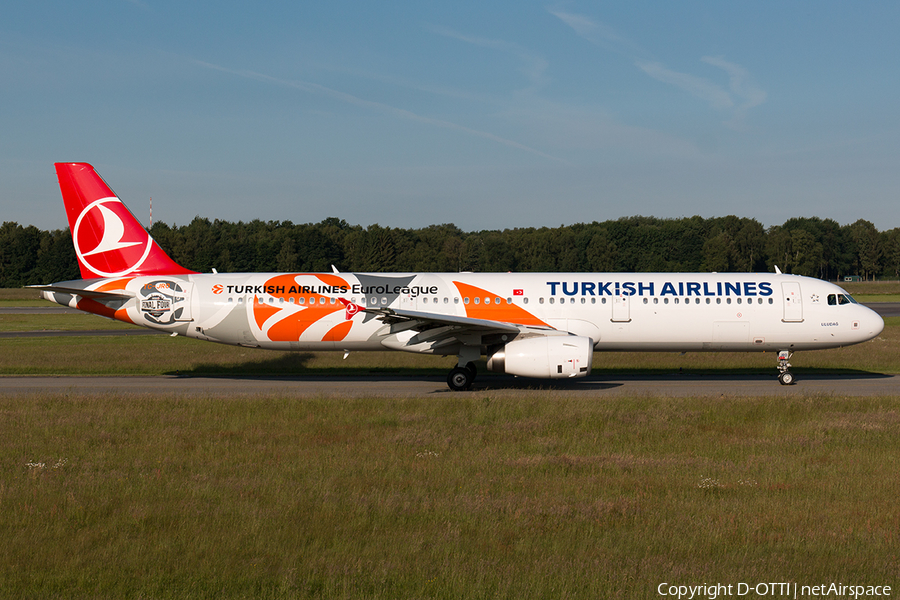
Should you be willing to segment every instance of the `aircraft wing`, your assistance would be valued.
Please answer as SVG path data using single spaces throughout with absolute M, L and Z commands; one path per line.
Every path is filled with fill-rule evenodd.
M 373 315 L 379 320 L 387 324 L 408 323 L 415 329 L 421 331 L 437 327 L 450 326 L 483 332 L 505 332 L 518 333 L 522 330 L 520 326 L 504 322 L 451 315 L 399 309 L 381 308 L 375 308 L 371 309 L 361 308 L 363 312 Z
M 403 345 L 417 344 L 429 340 L 432 346 L 442 346 L 458 340 L 462 336 L 473 334 L 481 336 L 496 334 L 567 335 L 566 332 L 547 327 L 537 327 L 485 319 L 401 309 L 385 308 L 365 308 L 341 299 L 351 315 L 361 311 L 389 326 L 391 334 L 419 332 L 412 340 L 403 335 Z

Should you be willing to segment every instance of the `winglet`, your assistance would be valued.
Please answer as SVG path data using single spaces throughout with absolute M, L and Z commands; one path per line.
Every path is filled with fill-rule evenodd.
M 345 308 L 345 320 L 351 320 L 357 313 L 366 311 L 365 309 L 358 305 L 349 301 L 344 298 L 337 298 Z

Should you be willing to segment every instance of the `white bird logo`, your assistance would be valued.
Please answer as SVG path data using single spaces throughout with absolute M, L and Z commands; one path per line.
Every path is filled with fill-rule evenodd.
M 102 215 L 104 226 L 102 237 L 97 246 L 92 250 L 83 254 L 85 257 L 105 252 L 123 249 L 129 247 L 141 244 L 143 242 L 127 242 L 121 241 L 125 233 L 125 226 L 121 219 L 112 210 L 101 204 L 96 207 Z

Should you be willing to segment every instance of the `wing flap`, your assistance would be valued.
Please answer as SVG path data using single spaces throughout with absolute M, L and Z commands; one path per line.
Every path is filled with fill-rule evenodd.
M 388 324 L 405 323 L 415 323 L 413 328 L 423 330 L 444 326 L 452 326 L 474 331 L 489 332 L 501 332 L 518 333 L 522 331 L 523 326 L 497 321 L 452 315 L 400 309 L 382 308 L 369 309 L 360 307 L 360 311 L 374 316 L 378 319 Z M 534 329 L 532 326 L 527 329 Z

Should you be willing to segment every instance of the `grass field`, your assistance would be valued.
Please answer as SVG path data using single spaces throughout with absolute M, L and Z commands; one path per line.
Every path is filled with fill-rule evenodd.
M 684 584 L 792 581 L 808 586 L 830 581 L 867 585 L 897 585 L 900 568 L 900 483 L 895 470 L 900 446 L 900 402 L 897 398 L 847 399 L 829 397 L 652 399 L 574 399 L 556 395 L 527 400 L 468 395 L 432 399 L 329 399 L 301 401 L 270 397 L 183 399 L 140 396 L 45 396 L 0 400 L 5 431 L 0 444 L 0 521 L 6 536 L 0 548 L 0 597 L 18 598 L 652 598 L 661 582 Z

